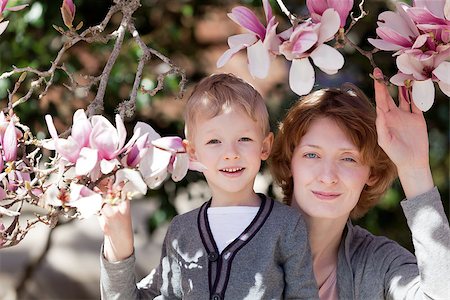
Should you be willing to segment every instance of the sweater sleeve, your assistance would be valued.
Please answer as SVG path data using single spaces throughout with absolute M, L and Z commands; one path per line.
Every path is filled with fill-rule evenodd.
M 100 279 L 101 295 L 101 299 L 122 299 L 126 300 L 137 299 L 181 299 L 181 283 L 179 267 L 175 260 L 168 255 L 168 237 L 170 234 L 170 226 L 166 234 L 161 253 L 161 258 L 158 267 L 154 269 L 138 283 L 136 283 L 135 270 L 135 258 L 134 254 L 128 258 L 122 261 L 112 263 L 107 261 L 103 254 L 103 246 L 101 253 L 101 261 L 100 265 L 101 269 Z
M 103 246 L 100 261 L 100 277 L 101 299 L 144 299 L 142 298 L 153 299 L 159 294 L 159 290 L 155 283 L 159 282 L 156 280 L 157 274 L 157 269 L 153 270 L 150 274 L 143 279 L 148 284 L 139 286 L 136 284 L 135 269 L 135 258 L 134 253 L 127 259 L 114 263 L 107 261 L 103 254 Z
M 306 225 L 303 219 L 297 217 L 297 223 L 293 226 L 291 231 L 286 234 L 284 242 L 284 261 L 283 266 L 285 281 L 284 299 L 319 299 L 317 286 L 313 272 L 312 259 L 307 232 Z
M 436 188 L 425 193 L 410 199 L 402 201 L 401 204 L 407 220 L 408 225 L 412 233 L 412 238 L 414 246 L 417 263 L 409 260 L 400 255 L 397 259 L 391 262 L 391 265 L 386 275 L 387 292 L 387 298 L 392 299 L 450 299 L 450 271 L 450 229 L 448 221 L 445 215 L 439 193 Z

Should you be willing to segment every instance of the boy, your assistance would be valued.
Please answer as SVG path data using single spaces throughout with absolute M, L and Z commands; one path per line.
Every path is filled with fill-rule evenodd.
M 248 84 L 232 75 L 218 74 L 206 78 L 199 82 L 186 104 L 185 113 L 186 148 L 192 160 L 205 166 L 204 174 L 213 197 L 199 208 L 174 218 L 166 234 L 159 266 L 136 286 L 133 273 L 134 262 L 129 204 L 123 204 L 125 213 L 120 215 L 125 226 L 119 226 L 114 219 L 106 226 L 101 278 L 102 296 L 106 298 L 120 298 L 127 299 L 149 297 L 184 299 L 312 299 L 317 298 L 317 289 L 312 270 L 312 265 L 305 224 L 296 211 L 263 195 L 256 194 L 252 188 L 262 161 L 268 158 L 272 147 L 273 135 L 270 131 L 267 110 L 261 95 Z M 113 228 L 123 232 L 124 240 Z

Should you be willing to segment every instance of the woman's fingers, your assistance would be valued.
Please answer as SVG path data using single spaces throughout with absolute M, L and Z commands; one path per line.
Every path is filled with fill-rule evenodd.
M 379 68 L 375 68 L 373 72 L 373 75 L 375 79 L 374 82 L 375 96 L 376 106 L 384 112 L 387 112 L 396 107 L 394 102 L 392 98 L 389 93 L 385 84 L 378 80 L 383 78 L 383 74 Z
M 398 89 L 399 106 L 400 110 L 407 112 L 410 112 L 411 110 L 410 106 L 410 102 L 407 97 L 409 96 L 407 94 L 408 92 L 406 88 L 406 87 L 399 86 Z

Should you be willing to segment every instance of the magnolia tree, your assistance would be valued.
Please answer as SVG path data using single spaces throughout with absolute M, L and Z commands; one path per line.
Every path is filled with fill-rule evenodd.
M 184 92 L 185 76 L 183 70 L 173 64 L 170 59 L 145 44 L 133 22 L 133 15 L 140 5 L 140 0 L 114 0 L 102 23 L 82 30 L 83 22 L 73 25 L 76 15 L 76 7 L 71 0 L 63 0 L 61 8 L 62 19 L 67 29 L 54 25 L 64 42 L 48 70 L 40 70 L 29 67 L 12 69 L 0 75 L 0 79 L 18 77 L 12 91 L 8 91 L 8 104 L 0 114 L 0 248 L 18 244 L 36 223 L 44 223 L 53 228 L 61 217 L 69 219 L 85 218 L 99 213 L 103 203 L 116 203 L 158 187 L 170 174 L 173 181 L 180 181 L 190 169 L 202 171 L 203 167 L 190 162 L 180 137 L 162 137 L 146 123 L 137 122 L 129 139 L 124 124 L 124 117 L 133 115 L 138 92 L 154 95 L 163 88 L 164 78 L 169 75 L 180 76 L 180 93 Z M 277 32 L 278 22 L 267 0 L 262 1 L 266 18 L 264 26 L 252 10 L 241 6 L 233 8 L 229 17 L 249 32 L 228 37 L 229 48 L 218 60 L 217 66 L 221 67 L 235 54 L 243 49 L 247 50 L 249 72 L 256 78 L 266 78 L 270 73 L 270 61 L 279 54 L 290 60 L 289 85 L 294 93 L 304 95 L 310 92 L 315 82 L 314 65 L 326 74 L 335 74 L 343 67 L 345 60 L 339 49 L 346 45 L 352 46 L 376 67 L 373 55 L 377 50 L 392 51 L 399 72 L 389 80 L 395 85 L 422 110 L 427 111 L 434 102 L 434 81 L 446 95 L 450 95 L 450 0 L 415 1 L 413 7 L 403 3 L 396 4 L 396 11 L 383 12 L 378 18 L 377 37 L 369 41 L 376 49 L 366 51 L 353 44 L 348 35 L 354 25 L 365 16 L 364 1 L 359 3 L 357 12 L 352 12 L 354 0 L 306 0 L 309 16 L 298 17 L 290 13 L 281 0 L 276 1 L 291 23 L 290 28 Z M 69 78 L 68 90 L 95 89 L 96 94 L 89 106 L 74 113 L 71 130 L 58 134 L 50 114 L 45 117 L 50 139 L 42 140 L 35 138 L 31 130 L 17 118 L 14 109 L 37 94 L 40 100 L 54 83 L 56 72 L 61 72 Z M 128 99 L 119 105 L 114 125 L 102 115 L 105 92 L 111 70 L 121 49 L 127 33 L 141 50 L 133 86 Z M 78 42 L 103 43 L 114 40 L 114 46 L 100 76 L 86 76 L 88 83 L 80 83 L 63 63 L 63 55 Z M 167 66 L 167 72 L 159 74 L 157 86 L 152 91 L 141 87 L 142 71 L 152 58 L 159 60 Z M 2 12 L 6 10 L 14 11 L 25 9 L 26 5 L 8 7 L 8 1 L 0 0 L 0 34 L 6 29 L 9 21 L 3 21 Z M 40 208 L 34 219 L 23 221 L 20 217 L 25 205 Z M 114 14 L 121 14 L 120 26 L 110 33 L 104 32 Z M 26 79 L 30 82 L 27 93 L 18 99 L 13 97 Z M 44 148 L 53 152 L 49 159 L 42 156 Z

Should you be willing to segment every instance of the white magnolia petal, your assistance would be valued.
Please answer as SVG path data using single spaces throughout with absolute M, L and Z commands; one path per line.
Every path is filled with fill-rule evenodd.
M 289 83 L 291 90 L 295 92 L 296 94 L 300 96 L 308 94 L 312 89 L 315 81 L 315 77 L 314 70 L 308 58 L 303 58 L 301 59 L 294 59 L 292 62 L 289 74 Z
M 340 27 L 340 19 L 339 15 L 334 9 L 330 8 L 329 7 L 322 15 L 321 20 L 321 24 L 319 30 L 318 44 L 321 44 L 330 40 L 333 39 L 334 36 L 338 31 Z
M 445 61 L 439 64 L 432 72 L 438 79 L 446 84 L 450 84 L 450 62 L 446 61 Z
M 450 84 L 448 84 L 442 81 L 439 81 L 438 84 L 440 89 L 443 93 L 449 97 L 450 97 Z
M 435 96 L 435 91 L 433 81 L 430 79 L 422 81 L 415 80 L 412 85 L 412 97 L 415 104 L 420 110 L 425 112 L 429 110 L 433 104 Z
M 344 58 L 341 53 L 334 48 L 326 44 L 322 44 L 313 51 L 310 55 L 315 65 L 319 68 L 326 73 L 331 75 L 336 74 L 338 70 L 342 68 L 344 64 Z
M 390 82 L 395 85 L 398 86 L 405 86 L 405 84 L 406 80 L 411 80 L 414 78 L 410 75 L 409 75 L 402 73 L 399 72 L 390 78 Z
M 125 187 L 122 191 L 125 195 L 130 192 L 133 194 L 139 193 L 145 195 L 147 191 L 147 185 L 143 180 L 141 175 L 138 171 L 131 169 L 125 168 L 127 169 L 121 169 L 116 172 L 115 181 L 113 187 L 118 185 L 123 182 L 125 182 L 127 187 L 127 191 L 125 191 Z
M 146 123 L 142 122 L 137 122 L 137 123 L 134 128 L 133 132 L 135 132 L 139 130 L 140 134 L 143 135 L 146 133 L 148 133 L 148 140 L 153 140 L 157 139 L 161 137 L 151 126 Z
M 155 172 L 150 176 L 145 178 L 144 180 L 149 188 L 152 189 L 154 189 L 160 186 L 167 176 L 168 172 L 167 173 L 167 169 L 161 169 L 157 172 Z
M 393 43 L 380 39 L 378 39 L 368 38 L 369 43 L 373 45 L 376 48 L 386 51 L 396 51 L 402 49 L 403 49 L 403 47 L 399 45 Z
M 117 149 L 120 151 L 123 147 L 125 143 L 127 133 L 126 130 L 125 126 L 122 119 L 119 114 L 116 114 L 115 118 L 118 136 L 118 139 L 119 143 Z
M 3 21 L 5 22 L 0 22 L 0 35 L 5 31 L 9 23 L 9 21 Z
M 143 177 L 149 188 L 153 189 L 160 185 L 165 179 L 167 175 L 167 170 L 172 154 L 170 152 L 154 147 L 153 151 L 149 151 L 143 158 L 139 166 L 139 170 Z
M 103 159 L 100 162 L 100 169 L 103 174 L 107 174 L 111 173 L 114 169 L 119 163 L 120 162 L 116 159 L 109 160 Z
M 398 68 L 402 73 L 409 74 L 413 75 L 414 78 L 418 80 L 424 80 L 426 79 L 424 75 L 423 74 L 423 70 L 425 66 L 425 61 L 421 61 L 417 59 L 412 55 L 410 55 L 406 53 L 404 53 L 397 57 L 396 62 Z
M 227 41 L 230 48 L 242 48 L 247 47 L 254 44 L 258 39 L 256 35 L 255 34 L 247 33 L 243 33 L 245 34 L 241 34 L 230 36 Z
M 253 45 L 247 48 L 248 64 L 249 70 L 252 76 L 258 78 L 262 79 L 266 78 L 269 72 L 270 62 L 270 56 L 268 50 L 264 46 L 261 40 L 260 40 Z
M 231 48 L 224 52 L 219 58 L 216 63 L 216 67 L 219 68 L 223 67 L 231 58 L 232 56 L 244 48 L 246 47 L 244 46 L 240 47 Z
M 57 207 L 61 206 L 62 204 L 61 200 L 58 198 L 59 194 L 59 189 L 57 185 L 58 184 L 51 184 L 47 189 L 44 194 L 44 201 L 46 205 L 49 205 Z
M 189 155 L 186 153 L 180 153 L 175 156 L 174 164 L 173 162 L 173 168 L 172 175 L 171 177 L 174 182 L 177 182 L 181 180 L 186 176 L 189 166 Z
M 77 208 L 77 212 L 79 213 L 79 217 L 83 219 L 88 218 L 99 213 L 102 205 L 102 199 L 101 195 L 93 192 L 90 196 L 80 198 L 77 200 L 67 203 L 67 206 L 69 206 Z
M 81 149 L 79 156 L 76 162 L 75 171 L 76 175 L 80 176 L 88 174 L 95 166 L 97 164 L 98 156 L 98 150 L 85 147 Z

